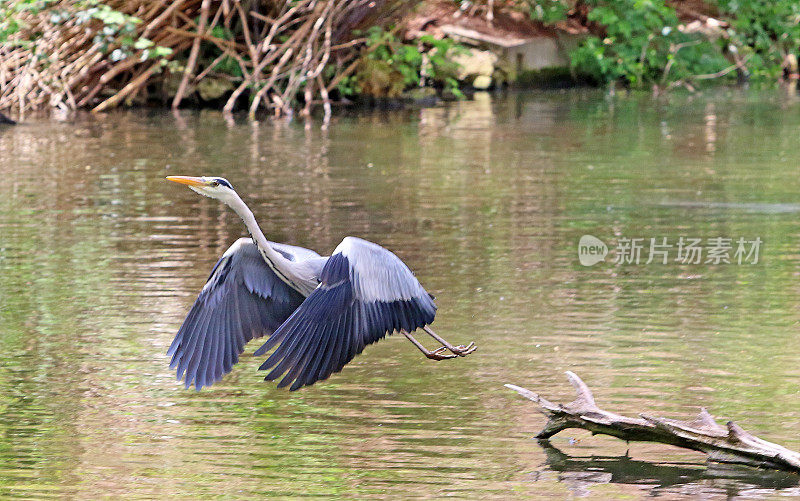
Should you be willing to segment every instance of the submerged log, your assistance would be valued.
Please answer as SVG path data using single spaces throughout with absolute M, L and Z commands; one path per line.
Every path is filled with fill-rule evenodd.
M 554 403 L 527 389 L 511 384 L 504 385 L 538 404 L 542 413 L 547 417 L 547 422 L 536 438 L 547 440 L 560 431 L 570 428 L 578 428 L 587 430 L 594 434 L 608 435 L 628 441 L 638 441 L 662 443 L 705 453 L 710 461 L 739 464 L 800 472 L 800 453 L 761 439 L 747 432 L 731 421 L 722 427 L 703 407 L 695 421 L 681 421 L 642 414 L 637 418 L 626 417 L 598 408 L 590 388 L 574 373 L 567 371 L 566 375 L 578 394 L 573 402 L 564 405 Z

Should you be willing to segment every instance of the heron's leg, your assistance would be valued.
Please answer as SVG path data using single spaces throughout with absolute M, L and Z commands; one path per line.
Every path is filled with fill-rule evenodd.
M 445 347 L 452 352 L 459 356 L 465 356 L 475 351 L 477 347 L 474 342 L 470 342 L 468 346 L 461 345 L 455 346 L 450 343 L 430 329 L 427 325 L 422 328 L 432 337 L 439 342 Z
M 445 346 L 442 346 L 433 351 L 427 349 L 417 340 L 409 333 L 404 330 L 400 331 L 424 354 L 427 358 L 435 360 L 443 360 L 453 358 L 455 358 L 459 355 L 451 354 L 442 354 L 443 351 L 447 349 Z

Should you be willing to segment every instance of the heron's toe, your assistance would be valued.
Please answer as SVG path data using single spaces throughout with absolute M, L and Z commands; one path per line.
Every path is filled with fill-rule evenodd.
M 455 358 L 459 355 L 456 354 L 443 354 L 443 352 L 448 349 L 444 346 L 443 346 L 431 352 L 426 353 L 426 357 L 433 360 L 442 360 Z
M 450 350 L 459 356 L 465 356 L 470 354 L 477 350 L 477 347 L 474 342 L 470 342 L 467 346 L 462 345 L 456 346 L 454 350 Z

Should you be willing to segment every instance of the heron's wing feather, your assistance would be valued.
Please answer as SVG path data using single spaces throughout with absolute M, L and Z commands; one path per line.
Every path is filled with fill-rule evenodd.
M 436 309 L 431 297 L 423 288 L 405 264 L 391 252 L 375 244 L 353 237 L 347 237 L 337 248 L 322 269 L 319 286 L 254 354 L 261 355 L 278 346 L 259 369 L 273 368 L 266 377 L 268 381 L 284 376 L 278 386 L 291 385 L 291 391 L 327 378 L 340 370 L 369 344 L 377 341 L 387 334 L 402 329 L 410 332 L 433 322 Z
M 178 380 L 184 377 L 187 389 L 193 383 L 198 390 L 212 384 L 229 372 L 249 340 L 271 333 L 280 326 L 303 301 L 303 296 L 280 280 L 262 258 L 255 244 L 250 239 L 242 238 L 233 244 L 224 254 L 217 263 L 172 343 L 167 354 L 172 356 L 170 368 L 176 368 Z

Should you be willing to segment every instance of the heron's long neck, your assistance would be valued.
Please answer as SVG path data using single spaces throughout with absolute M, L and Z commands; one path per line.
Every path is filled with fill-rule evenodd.
M 272 248 L 256 221 L 252 212 L 242 200 L 238 198 L 228 204 L 240 217 L 243 221 L 247 229 L 265 261 L 280 279 L 299 292 L 305 295 L 302 278 L 295 271 L 295 263 L 287 259 L 281 254 Z

